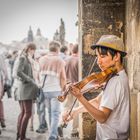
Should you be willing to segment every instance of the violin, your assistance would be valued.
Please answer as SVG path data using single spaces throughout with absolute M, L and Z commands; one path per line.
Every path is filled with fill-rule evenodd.
M 117 73 L 117 69 L 115 67 L 111 67 L 107 69 L 98 73 L 93 73 L 90 75 L 86 77 L 81 81 L 77 83 L 73 84 L 76 87 L 82 92 L 80 93 L 87 93 L 89 89 L 90 91 L 91 89 L 88 85 L 90 85 L 91 84 L 93 88 L 92 88 L 92 90 L 95 89 L 102 87 L 104 83 L 106 83 L 111 77 Z M 62 96 L 58 96 L 58 100 L 61 102 L 65 101 L 66 98 L 70 91 L 69 87 L 64 93 Z

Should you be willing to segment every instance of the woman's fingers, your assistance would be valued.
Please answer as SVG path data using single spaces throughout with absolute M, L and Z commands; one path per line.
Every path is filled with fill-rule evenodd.
M 72 115 L 71 114 L 70 115 L 68 111 L 66 112 L 62 115 L 62 118 L 64 122 L 68 122 L 73 119 Z
M 76 86 L 71 85 L 69 88 L 72 95 L 76 96 L 77 98 L 82 95 L 82 94 L 79 89 L 80 88 L 74 87 Z

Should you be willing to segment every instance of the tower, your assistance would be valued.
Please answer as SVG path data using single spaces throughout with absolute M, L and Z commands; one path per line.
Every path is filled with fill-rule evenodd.
M 33 32 L 31 28 L 31 25 L 29 28 L 27 41 L 29 42 L 33 42 Z
M 40 27 L 39 29 L 38 27 L 36 34 L 36 36 L 42 36 L 41 33 Z

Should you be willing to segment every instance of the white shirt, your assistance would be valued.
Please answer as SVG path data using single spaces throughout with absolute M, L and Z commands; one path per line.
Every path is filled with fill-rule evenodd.
M 48 92 L 61 91 L 60 80 L 60 78 L 56 76 L 52 75 L 47 75 L 43 89 L 44 92 Z M 43 75 L 43 77 L 44 77 L 44 76 Z
M 101 100 L 100 107 L 105 107 L 111 109 L 112 111 L 109 117 L 105 123 L 101 124 L 98 121 L 97 123 L 97 127 L 96 140 L 124 140 L 128 138 L 129 136 L 129 129 L 130 111 L 130 104 L 129 85 L 127 76 L 124 70 L 123 70 L 118 73 L 118 76 L 115 76 L 111 78 L 108 82 L 106 87 L 102 94 L 102 98 Z

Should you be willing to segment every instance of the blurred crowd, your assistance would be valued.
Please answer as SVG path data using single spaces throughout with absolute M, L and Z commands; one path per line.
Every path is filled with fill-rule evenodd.
M 63 130 L 63 123 L 61 115 L 65 110 L 70 110 L 75 99 L 73 95 L 69 94 L 64 102 L 62 103 L 58 100 L 58 96 L 65 94 L 66 86 L 69 83 L 74 83 L 78 82 L 78 63 L 79 59 L 78 54 L 78 44 L 73 44 L 71 43 L 66 46 L 62 46 L 58 41 L 51 41 L 49 44 L 49 50 L 38 50 L 36 45 L 34 43 L 30 43 L 26 44 L 26 45 L 22 51 L 20 50 L 5 52 L 0 54 L 0 123 L 2 128 L 5 128 L 7 122 L 4 115 L 3 97 L 6 96 L 9 98 L 14 98 L 19 104 L 20 109 L 19 116 L 17 116 L 17 128 L 16 140 L 31 140 L 26 137 L 26 132 L 28 125 L 31 131 L 35 131 L 35 133 L 40 133 L 40 134 L 44 133 L 49 132 L 48 140 L 57 140 L 64 137 Z M 71 137 L 79 137 L 78 124 L 78 117 L 73 120 L 71 133 Z M 34 130 L 34 115 L 37 111 L 39 124 L 38 129 Z M 75 105 L 76 108 L 78 106 L 78 102 Z M 49 117 L 47 122 L 46 115 Z M 2 130 L 1 128 L 0 133 L 2 136 Z

